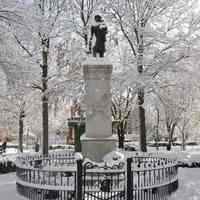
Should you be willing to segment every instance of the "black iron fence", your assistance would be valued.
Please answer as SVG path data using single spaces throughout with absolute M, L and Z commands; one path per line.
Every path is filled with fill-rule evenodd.
M 36 156 L 19 158 L 17 169 L 17 189 L 20 194 L 32 200 L 52 199 L 65 200 L 165 200 L 174 191 L 178 188 L 178 172 L 176 162 L 167 158 L 163 158 L 147 154 L 139 154 L 129 158 L 124 162 L 118 163 L 116 165 L 108 166 L 108 163 L 104 163 L 98 164 L 81 160 L 71 162 L 72 156 L 74 160 L 74 154 L 66 153 L 65 155 L 71 157 L 68 159 L 58 155 L 51 156 L 52 160 L 47 162 L 45 158 L 40 157 L 41 166 L 35 166 L 35 162 L 40 159 Z
M 76 171 L 73 171 L 76 169 L 67 169 L 69 170 L 60 169 L 59 171 L 51 169 L 35 169 L 21 168 L 17 167 L 17 173 L 16 171 L 17 176 L 21 181 L 29 183 L 29 184 L 33 184 L 43 186 L 64 186 L 73 187 L 74 183 L 75 183 Z
M 125 196 L 125 188 L 126 176 L 125 172 L 124 163 L 120 163 L 111 167 L 106 165 L 107 164 L 100 166 L 96 165 L 90 162 L 87 162 L 83 164 L 83 174 L 82 178 L 83 180 L 82 186 L 83 184 L 83 197 L 86 199 L 95 199 L 93 200 L 101 199 L 122 200 L 126 199 Z
M 154 200 L 167 199 L 168 196 L 178 188 L 178 168 L 174 160 L 170 160 L 166 158 L 162 158 L 150 156 L 149 157 L 145 156 L 141 157 L 139 156 L 135 156 L 137 157 L 129 158 L 127 160 L 127 200 Z
M 65 189 L 64 190 L 60 188 L 45 188 L 33 187 L 23 184 L 17 183 L 17 189 L 18 193 L 24 196 L 29 199 L 36 200 L 75 200 L 75 190 Z

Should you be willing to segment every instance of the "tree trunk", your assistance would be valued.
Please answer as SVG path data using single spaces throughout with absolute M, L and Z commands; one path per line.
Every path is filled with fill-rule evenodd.
M 23 137 L 24 131 L 23 133 L 24 129 L 23 131 L 24 123 L 24 119 L 25 115 L 24 108 L 24 102 L 21 111 L 20 109 L 19 118 L 19 150 L 22 154 L 23 152 Z
M 117 131 L 118 133 L 118 148 L 123 149 L 124 147 L 124 142 L 125 138 L 124 133 L 123 124 L 121 121 L 120 124 L 119 123 Z
M 146 142 L 146 131 L 145 116 L 145 109 L 141 106 L 139 106 L 139 120 L 140 118 L 139 123 L 140 139 L 140 149 L 142 152 L 146 152 L 147 151 Z
M 87 49 L 88 45 L 88 36 L 85 32 L 84 34 L 83 38 L 84 37 L 85 46 Z
M 145 110 L 143 106 L 144 102 L 144 90 L 143 86 L 139 85 L 138 92 L 138 97 L 139 115 L 139 123 L 140 141 L 140 150 L 144 152 L 148 151 L 147 150 L 146 143 L 146 132 L 145 115 Z M 139 43 L 137 59 L 137 68 L 138 72 L 142 77 L 143 69 L 143 58 L 144 50 L 143 37 L 143 33 L 141 32 L 139 36 Z M 141 27 L 143 28 L 144 25 L 141 21 Z
M 48 55 L 49 43 L 49 39 L 43 39 L 42 44 L 43 44 L 42 59 L 43 57 L 42 74 L 42 89 L 43 87 L 42 94 L 42 124 L 43 128 L 42 145 L 42 154 L 45 156 L 49 155 L 48 154 L 48 96 L 47 91 L 48 87 L 47 87 L 48 69 Z
M 173 139 L 174 130 L 176 126 L 176 123 L 173 123 L 172 126 L 167 128 L 168 134 L 169 134 L 169 138 L 167 148 L 168 151 L 172 151 L 171 150 Z
M 185 135 L 183 131 L 182 133 L 182 143 L 181 147 L 182 145 L 182 150 L 185 151 L 186 150 L 185 139 Z
M 156 128 L 156 149 L 159 150 L 159 144 L 158 146 L 159 138 L 159 129 L 160 115 L 159 110 L 160 109 L 156 108 L 157 115 Z
M 171 151 L 172 141 L 172 140 L 173 139 L 169 138 L 167 146 L 167 151 Z
M 23 152 L 23 125 L 24 127 L 23 120 L 23 116 L 22 118 L 20 113 L 19 122 L 19 150 L 22 154 Z
M 123 134 L 119 134 L 118 137 L 119 141 L 118 142 L 118 147 L 119 149 L 123 149 L 124 147 L 124 140 L 125 138 Z

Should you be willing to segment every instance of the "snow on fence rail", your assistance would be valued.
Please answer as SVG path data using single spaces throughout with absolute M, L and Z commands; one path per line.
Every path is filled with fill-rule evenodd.
M 138 154 L 128 158 L 125 162 L 121 162 L 111 167 L 107 165 L 108 163 L 99 164 L 80 160 L 75 161 L 73 152 L 70 151 L 66 152 L 55 152 L 45 158 L 38 154 L 32 155 L 23 155 L 18 157 L 17 166 L 17 188 L 19 193 L 31 199 L 37 200 L 42 199 L 56 199 L 63 200 L 67 199 L 76 200 L 125 200 L 165 200 L 174 191 L 178 188 L 178 173 L 176 161 L 164 157 L 160 157 L 156 155 L 148 154 Z M 39 165 L 37 163 L 39 159 Z
M 24 167 L 33 168 L 53 167 L 65 165 L 70 165 L 74 166 L 75 164 L 74 151 L 70 150 L 66 150 L 68 151 L 62 151 L 50 152 L 49 155 L 44 157 L 44 156 L 39 153 L 31 153 L 33 154 L 28 153 L 19 155 L 16 160 L 16 166 L 24 168 Z

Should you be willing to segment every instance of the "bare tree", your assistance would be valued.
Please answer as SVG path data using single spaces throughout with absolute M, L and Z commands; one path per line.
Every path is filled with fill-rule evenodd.
M 178 127 L 180 131 L 182 140 L 182 144 L 181 147 L 184 152 L 186 149 L 186 140 L 188 137 L 188 132 L 187 134 L 188 129 L 188 125 L 189 125 L 191 119 L 189 118 L 183 117 L 182 122 L 182 126 L 178 125 Z
M 127 121 L 129 116 L 131 112 L 133 102 L 134 98 L 134 95 L 131 89 L 129 88 L 125 91 L 120 92 L 122 93 L 114 93 L 112 99 L 112 104 L 111 111 L 113 119 L 117 122 L 117 126 L 118 142 L 118 147 L 120 148 L 124 148 L 125 135 L 127 134 Z
M 169 88 L 163 90 L 162 95 L 160 98 L 162 105 L 164 109 L 165 120 L 166 128 L 168 135 L 168 143 L 167 150 L 171 151 L 171 147 L 173 142 L 175 130 L 180 124 L 181 126 L 181 122 L 183 122 L 182 130 L 183 132 L 186 127 L 186 126 L 189 121 L 185 119 L 185 115 L 189 110 L 191 107 L 193 98 L 190 92 L 191 89 L 189 88 L 188 87 L 186 91 L 186 85 L 177 85 L 173 87 L 167 87 Z

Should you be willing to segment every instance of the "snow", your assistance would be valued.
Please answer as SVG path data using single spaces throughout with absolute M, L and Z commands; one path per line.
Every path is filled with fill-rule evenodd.
M 108 164 L 108 165 L 112 167 L 114 165 L 119 165 L 120 162 L 124 162 L 124 154 L 119 151 L 113 151 L 109 153 L 104 156 L 102 160 Z
M 83 160 L 83 156 L 80 152 L 76 152 L 78 153 L 75 153 L 75 160 Z
M 172 194 L 171 198 L 168 200 L 199 200 L 200 198 L 200 168 L 179 168 L 179 188 L 176 192 Z
M 19 195 L 16 190 L 16 186 L 15 182 L 16 176 L 15 178 L 15 173 L 9 173 L 11 174 L 0 175 L 0 192 L 1 196 L 0 199 L 5 200 L 27 200 L 27 199 Z

